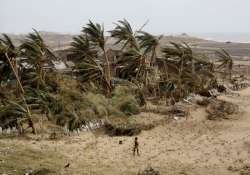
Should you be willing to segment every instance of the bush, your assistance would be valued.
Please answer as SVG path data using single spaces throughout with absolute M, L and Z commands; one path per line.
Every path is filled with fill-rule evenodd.
M 138 135 L 141 131 L 141 127 L 140 125 L 132 124 L 115 124 L 107 123 L 105 124 L 105 128 L 106 134 L 108 134 L 110 136 L 131 136 Z
M 120 102 L 117 102 L 117 106 L 119 110 L 123 112 L 125 114 L 129 116 L 132 115 L 139 114 L 140 112 L 139 106 L 137 102 L 133 96 L 126 96 L 128 97 L 124 97 L 123 100 L 122 98 Z
M 221 100 L 215 100 L 209 104 L 206 110 L 206 111 L 208 114 L 207 118 L 210 120 L 231 119 L 228 117 L 233 114 L 236 114 L 239 110 L 239 109 L 238 105 L 234 104 L 233 103 Z
M 136 99 L 135 100 L 135 96 L 133 96 L 131 90 L 126 86 L 117 86 L 113 92 L 112 95 L 112 106 L 122 112 L 126 115 L 128 116 L 133 115 L 140 113 L 139 105 Z

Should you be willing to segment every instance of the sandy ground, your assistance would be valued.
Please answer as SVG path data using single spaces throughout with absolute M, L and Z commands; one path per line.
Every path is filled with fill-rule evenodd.
M 240 113 L 236 115 L 234 120 L 212 121 L 207 121 L 205 108 L 195 106 L 191 107 L 191 112 L 189 118 L 177 121 L 165 122 L 165 116 L 148 113 L 143 113 L 137 116 L 138 120 L 150 122 L 153 120 L 161 121 L 160 125 L 151 130 L 142 132 L 139 136 L 140 151 L 141 155 L 134 157 L 132 154 L 133 137 L 110 137 L 100 133 L 83 133 L 79 136 L 75 136 L 56 141 L 38 141 L 22 139 L 0 139 L 0 173 L 18 174 L 15 168 L 23 169 L 48 167 L 58 172 L 55 174 L 68 175 L 136 175 L 138 171 L 150 166 L 160 171 L 161 175 L 174 175 L 178 174 L 187 175 L 237 175 L 241 173 L 236 169 L 250 164 L 250 88 L 238 92 L 240 96 L 235 96 L 223 95 L 218 98 L 238 104 L 240 107 Z M 68 163 L 70 163 L 69 168 L 62 168 Z M 13 151 L 4 152 L 5 149 Z M 118 144 L 121 139 L 123 144 Z M 15 158 L 16 166 L 13 162 Z

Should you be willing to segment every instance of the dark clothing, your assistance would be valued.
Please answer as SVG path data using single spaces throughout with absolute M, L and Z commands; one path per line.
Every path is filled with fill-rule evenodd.
M 139 155 L 139 144 L 137 140 L 135 140 L 133 151 L 133 153 L 134 157 L 136 152 L 137 152 L 138 157 Z

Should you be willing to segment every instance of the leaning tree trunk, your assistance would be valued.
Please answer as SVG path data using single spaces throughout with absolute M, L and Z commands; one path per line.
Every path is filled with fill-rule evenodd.
M 152 54 L 150 60 L 150 66 L 153 66 L 155 62 L 156 54 L 156 48 L 153 48 Z
M 109 94 L 111 90 L 109 89 L 112 89 L 111 82 L 111 71 L 110 66 L 109 59 L 106 52 L 105 48 L 103 48 L 104 58 L 105 56 L 105 62 L 106 66 L 103 67 L 106 69 L 104 69 L 106 80 L 107 78 L 108 86 L 111 88 L 108 88 L 108 89 L 109 93 L 108 91 Z
M 37 88 L 39 91 L 41 84 L 42 86 L 43 78 L 43 66 L 41 58 L 39 58 L 37 65 L 37 70 L 38 68 L 37 73 L 38 75 Z
M 227 68 L 228 66 L 227 70 L 228 68 L 229 78 L 230 83 L 232 79 L 232 69 L 230 64 L 228 64 Z
M 32 133 L 36 134 L 36 130 L 34 124 L 32 120 L 32 116 L 28 106 L 26 100 L 24 96 L 24 92 L 25 92 L 20 80 L 16 71 L 12 63 L 11 64 L 11 59 L 9 57 L 7 53 L 5 53 L 5 55 L 8 61 L 15 76 L 20 89 L 22 93 L 21 96 L 25 104 L 28 115 L 28 121 L 29 125 L 32 129 Z
M 18 78 L 19 78 L 18 72 L 17 61 L 17 60 L 13 58 L 12 61 L 13 59 L 12 63 L 13 62 L 12 64 Z M 20 95 L 20 89 L 18 81 L 16 79 L 16 97 L 19 97 Z
M 183 63 L 184 65 L 183 60 L 181 60 L 181 65 L 179 69 L 178 82 L 178 84 L 179 88 L 178 86 L 179 90 L 179 95 L 181 99 L 183 95 L 182 81 L 181 78 L 182 80 L 183 67 Z

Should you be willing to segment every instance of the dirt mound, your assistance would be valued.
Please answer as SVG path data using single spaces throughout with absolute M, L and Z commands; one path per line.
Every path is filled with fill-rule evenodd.
M 207 118 L 210 120 L 228 119 L 230 119 L 230 117 L 229 116 L 238 112 L 239 110 L 239 109 L 238 105 L 225 101 L 221 100 L 213 99 L 215 100 L 210 100 L 210 102 L 208 106 L 207 107 L 206 111 L 208 114 Z
M 138 173 L 137 175 L 160 175 L 160 172 L 156 170 L 155 170 L 151 167 L 149 168 L 148 168 L 144 170 L 143 171 Z

